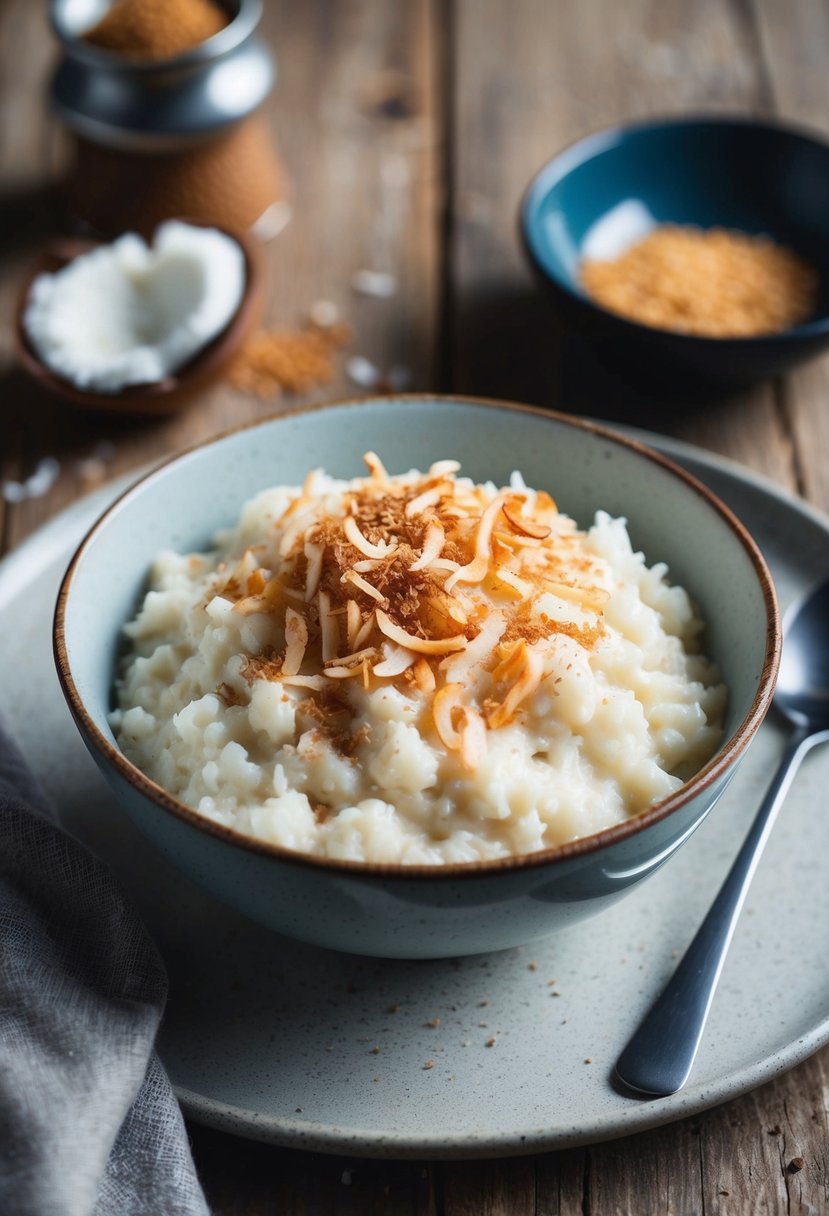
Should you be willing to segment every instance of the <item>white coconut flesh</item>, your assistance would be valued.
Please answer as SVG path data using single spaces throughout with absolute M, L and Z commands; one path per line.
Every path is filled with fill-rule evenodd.
M 177 372 L 225 329 L 240 308 L 246 285 L 245 259 L 239 243 L 221 231 L 170 220 L 157 229 L 151 246 L 133 233 L 78 257 L 54 274 L 43 274 L 32 283 L 24 315 L 24 326 L 33 350 L 49 369 L 82 390 L 106 393 L 120 392 L 133 385 L 156 383 Z

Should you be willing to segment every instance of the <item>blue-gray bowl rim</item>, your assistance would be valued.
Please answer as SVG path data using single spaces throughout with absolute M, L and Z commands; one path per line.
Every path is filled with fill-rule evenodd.
M 756 343 L 786 344 L 800 338 L 815 338 L 829 333 L 829 313 L 781 331 L 746 337 L 706 337 L 642 324 L 603 307 L 586 294 L 575 291 L 571 284 L 551 271 L 539 254 L 539 244 L 533 234 L 533 210 L 539 200 L 569 172 L 599 152 L 639 131 L 673 129 L 705 125 L 742 127 L 790 136 L 807 142 L 829 153 L 829 143 L 820 132 L 805 125 L 769 118 L 757 119 L 745 114 L 693 114 L 655 116 L 618 124 L 591 132 L 567 144 L 546 161 L 533 176 L 524 191 L 519 205 L 518 220 L 519 235 L 527 257 L 539 275 L 595 316 L 610 319 L 632 334 L 668 338 L 699 347 L 722 346 L 730 342 L 746 347 Z
M 245 850 L 285 863 L 364 878 L 432 881 L 493 876 L 498 873 L 530 870 L 594 853 L 649 828 L 712 787 L 740 760 L 769 710 L 778 672 L 782 644 L 779 606 L 770 571 L 754 539 L 732 511 L 705 485 L 666 457 L 634 439 L 593 421 L 576 418 L 554 410 L 502 400 L 435 392 L 349 398 L 303 406 L 233 427 L 174 454 L 140 478 L 109 505 L 85 535 L 72 558 L 60 586 L 53 621 L 53 651 L 60 685 L 80 733 L 97 754 L 142 796 L 200 831 Z M 703 767 L 679 789 L 635 817 L 584 838 L 535 852 L 491 860 L 442 864 L 409 864 L 366 862 L 316 856 L 255 839 L 209 819 L 176 798 L 144 774 L 101 732 L 80 696 L 72 674 L 66 645 L 65 614 L 75 572 L 99 531 L 124 502 L 139 495 L 171 467 L 236 434 L 304 414 L 342 409 L 349 406 L 392 407 L 399 402 L 437 401 L 458 409 L 466 405 L 523 413 L 569 426 L 633 451 L 666 470 L 712 506 L 745 549 L 761 586 L 766 610 L 766 635 L 763 664 L 754 698 L 739 726 Z

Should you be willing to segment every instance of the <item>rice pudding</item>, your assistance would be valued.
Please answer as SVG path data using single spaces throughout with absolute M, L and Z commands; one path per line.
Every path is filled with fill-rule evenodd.
M 301 487 L 277 487 L 260 492 L 206 554 L 159 554 L 137 617 L 124 628 L 128 643 L 111 722 L 121 749 L 149 777 L 205 816 L 249 836 L 306 853 L 370 862 L 436 864 L 499 858 L 556 846 L 624 821 L 669 795 L 709 759 L 720 740 L 726 690 L 699 645 L 703 626 L 684 588 L 669 585 L 663 563 L 650 568 L 630 544 L 625 521 L 598 511 L 591 527 L 582 532 L 545 491 L 532 490 L 516 472 L 506 489 L 461 478 L 457 461 L 439 461 L 426 472 L 389 476 L 376 454 L 367 454 L 368 475 L 345 483 L 314 470 Z

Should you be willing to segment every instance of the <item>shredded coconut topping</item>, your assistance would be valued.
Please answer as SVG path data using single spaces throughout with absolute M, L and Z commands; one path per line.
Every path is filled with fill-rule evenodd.
M 434 729 L 446 749 L 459 752 L 463 766 L 470 769 L 485 755 L 487 733 L 511 722 L 540 684 L 545 669 L 544 656 L 559 635 L 569 636 L 591 651 L 604 636 L 602 571 L 583 546 L 583 535 L 546 492 L 476 485 L 456 476 L 459 467 L 455 461 L 436 462 L 427 473 L 390 477 L 376 453 L 364 457 L 370 472 L 337 497 L 316 492 L 313 473 L 273 527 L 268 543 L 246 549 L 233 570 L 220 569 L 214 589 L 244 615 L 267 614 L 283 627 L 284 649 L 268 648 L 246 660 L 242 674 L 249 683 L 262 678 L 321 693 L 346 679 L 359 678 L 366 689 L 388 682 L 431 699 Z M 486 674 L 489 697 L 477 704 L 473 687 Z

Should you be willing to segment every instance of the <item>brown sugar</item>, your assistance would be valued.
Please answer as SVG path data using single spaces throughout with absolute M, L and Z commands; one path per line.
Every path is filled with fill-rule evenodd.
M 816 271 L 791 250 L 765 238 L 722 229 L 704 230 L 689 226 L 662 225 L 614 260 L 585 260 L 581 266 L 581 281 L 589 296 L 614 313 L 655 328 L 705 337 L 748 337 L 778 332 L 804 321 L 814 309 L 818 284 Z
M 84 36 L 85 42 L 128 58 L 159 60 L 171 58 L 190 50 L 228 25 L 228 16 L 220 5 L 211 0 L 118 0 Z
M 229 371 L 229 379 L 237 388 L 263 398 L 271 398 L 282 393 L 304 393 L 330 382 L 334 374 L 334 362 L 337 351 L 351 340 L 352 332 L 348 326 L 337 324 L 325 328 L 316 326 L 293 330 L 262 330 L 252 336 Z

